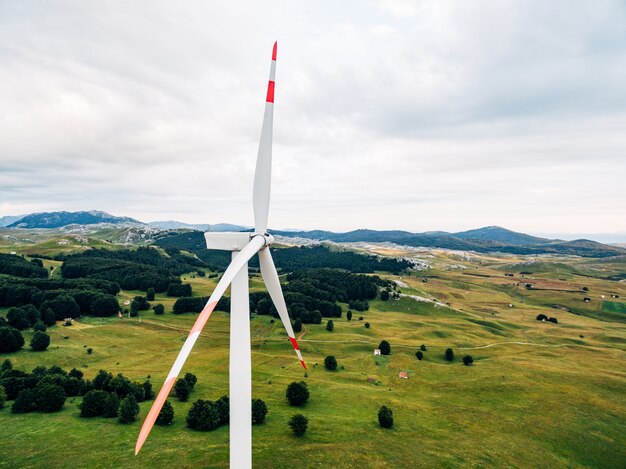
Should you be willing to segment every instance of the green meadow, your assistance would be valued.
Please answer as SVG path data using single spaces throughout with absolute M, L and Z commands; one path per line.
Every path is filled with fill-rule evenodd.
M 524 257 L 477 256 L 460 261 L 448 253 L 433 251 L 429 270 L 402 277 L 380 274 L 401 283 L 399 300 L 371 301 L 369 311 L 355 312 L 351 322 L 344 317 L 335 320 L 334 332 L 327 332 L 324 325 L 306 325 L 298 340 L 309 370 L 302 370 L 280 323 L 267 316 L 252 317 L 253 397 L 264 399 L 270 409 L 264 424 L 253 427 L 253 466 L 259 468 L 318 467 L 410 468 L 415 467 L 626 467 L 626 284 L 604 278 L 626 270 L 626 263 L 559 258 L 546 260 L 534 270 Z M 138 457 L 133 455 L 136 438 L 151 401 L 141 403 L 140 421 L 125 426 L 110 418 L 80 419 L 77 398 L 69 398 L 60 413 L 11 414 L 9 401 L 0 412 L 0 467 L 108 467 L 228 467 L 228 427 L 205 433 L 186 429 L 185 416 L 193 401 L 201 398 L 214 400 L 228 392 L 229 314 L 214 312 L 183 370 L 196 374 L 199 380 L 187 403 L 171 398 L 176 413 L 171 427 L 155 427 Z M 68 370 L 75 366 L 91 379 L 101 368 L 139 381 L 149 377 L 158 391 L 196 317 L 192 314 L 171 315 L 173 299 L 158 295 L 155 302 L 167 306 L 163 317 L 144 310 L 137 318 L 80 318 L 72 327 L 53 326 L 50 349 L 37 354 L 26 347 L 17 353 L 0 355 L 0 359 L 10 358 L 15 368 L 29 370 L 38 365 L 59 365 Z M 284 395 L 288 383 L 302 380 L 307 382 L 312 396 L 303 408 L 289 407 Z M 309 430 L 301 439 L 293 435 L 286 423 L 295 412 L 309 417 Z M 209 295 L 216 280 L 188 275 L 182 279 L 192 284 L 196 296 Z M 395 416 L 393 429 L 381 429 L 376 418 L 380 405 L 390 406 Z M 372 353 L 383 338 L 391 343 L 391 355 L 377 358 Z M 336 355 L 340 367 L 334 372 L 324 370 L 323 359 L 328 355 Z M 444 351 L 451 346 L 457 356 L 453 363 L 445 362 Z M 539 312 L 558 319 L 558 324 L 535 320 Z M 414 355 L 422 343 L 428 347 L 421 362 Z M 259 277 L 251 276 L 252 290 L 263 288 Z M 121 292 L 121 303 L 142 292 Z M 460 359 L 469 353 L 475 364 L 465 367 Z M 399 371 L 408 371 L 409 380 L 399 378 Z M 24 333 L 27 345 L 32 331 Z M 524 287 L 531 282 L 536 290 Z

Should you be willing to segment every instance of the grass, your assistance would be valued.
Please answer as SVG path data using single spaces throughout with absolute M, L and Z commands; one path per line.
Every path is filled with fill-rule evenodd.
M 593 303 L 582 307 L 583 315 L 552 308 L 557 303 L 574 311 L 582 295 L 555 291 L 530 291 L 515 286 L 520 277 L 509 278 L 498 266 L 521 260 L 485 257 L 462 262 L 486 277 L 467 276 L 457 269 L 446 270 L 447 255 L 433 257 L 432 278 L 425 284 L 419 276 L 391 277 L 407 284 L 402 293 L 436 298 L 451 305 L 443 307 L 405 297 L 395 301 L 371 301 L 369 311 L 355 312 L 352 321 L 336 318 L 334 332 L 325 331 L 325 325 L 308 325 L 299 345 L 309 368 L 305 375 L 287 341 L 281 323 L 263 315 L 252 318 L 253 397 L 265 399 L 269 409 L 265 424 L 253 427 L 253 465 L 260 468 L 307 467 L 588 467 L 617 468 L 626 466 L 626 404 L 623 397 L 626 386 L 626 324 L 605 314 L 618 302 L 600 302 L 600 295 L 614 292 L 625 297 L 626 284 L 573 275 L 567 280 L 575 290 L 587 285 Z M 228 467 L 228 427 L 202 434 L 185 428 L 184 418 L 194 399 L 215 399 L 228 392 L 229 314 L 214 312 L 184 369 L 198 375 L 198 383 L 188 403 L 172 400 L 176 416 L 172 427 L 155 427 L 139 457 L 132 454 L 141 422 L 123 426 L 114 419 L 81 419 L 76 405 L 80 398 L 67 402 L 61 413 L 13 415 L 6 406 L 0 412 L 0 466 L 13 467 Z M 80 368 L 90 379 L 102 368 L 140 381 L 150 376 L 156 390 L 160 387 L 197 315 L 171 315 L 174 299 L 159 294 L 154 303 L 165 303 L 167 314 L 158 317 L 148 310 L 136 318 L 82 318 L 73 327 L 51 327 L 52 343 L 49 350 L 39 354 L 26 349 L 7 355 L 18 369 L 30 369 L 41 364 Z M 290 408 L 283 394 L 288 383 L 306 380 L 312 399 L 302 409 Z M 303 438 L 295 438 L 286 424 L 291 415 L 301 412 L 309 418 L 309 430 Z M 189 275 L 183 277 L 193 285 L 195 295 L 208 297 L 217 280 Z M 392 430 L 379 428 L 375 415 L 382 404 L 393 409 L 395 423 Z M 373 351 L 383 338 L 391 342 L 392 354 L 386 357 L 373 357 Z M 322 363 L 326 355 L 335 355 L 340 366 L 336 372 L 325 371 Z M 559 325 L 535 321 L 538 312 L 559 318 Z M 447 363 L 442 354 L 451 346 L 457 356 L 455 363 Z M 546 275 L 534 274 L 534 281 L 551 280 L 552 269 L 544 268 Z M 465 354 L 472 354 L 475 364 L 466 368 L 460 361 Z M 422 342 L 428 347 L 421 362 L 414 357 Z M 253 290 L 262 288 L 258 277 L 250 279 Z M 142 292 L 122 292 L 121 298 L 130 299 Z M 141 403 L 141 417 L 145 416 L 151 403 Z M 409 371 L 409 380 L 399 379 L 399 371 Z

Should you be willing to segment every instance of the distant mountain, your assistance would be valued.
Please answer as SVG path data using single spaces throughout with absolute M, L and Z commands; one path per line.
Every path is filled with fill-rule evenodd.
M 6 227 L 22 219 L 26 215 L 20 215 L 14 216 L 8 215 L 10 216 L 4 216 L 0 217 L 0 227 Z
M 11 228 L 57 228 L 73 224 L 84 225 L 89 225 L 101 223 L 120 224 L 143 224 L 135 219 L 127 217 L 117 217 L 102 211 L 86 211 L 72 212 L 60 211 L 58 212 L 52 212 L 36 213 L 27 215 L 8 225 Z
M 162 229 L 189 229 L 203 231 L 223 232 L 226 231 L 244 231 L 249 228 L 243 226 L 224 223 L 216 224 L 212 225 L 208 224 L 190 224 L 171 220 L 169 221 L 157 221 L 148 223 L 149 226 Z
M 472 240 L 479 240 L 500 242 L 509 245 L 521 245 L 544 244 L 552 240 L 541 238 L 513 231 L 497 226 L 489 226 L 481 228 L 450 234 L 457 238 Z
M 517 254 L 551 254 L 574 255 L 585 257 L 605 257 L 621 255 L 626 255 L 626 249 L 614 246 L 607 245 L 588 240 L 567 241 L 546 239 L 515 232 L 498 227 L 487 227 L 459 233 L 432 232 L 424 233 L 412 233 L 404 231 L 378 231 L 361 229 L 345 233 L 336 233 L 318 230 L 305 232 L 277 231 L 271 233 L 287 237 L 294 237 L 337 242 L 392 242 L 398 244 L 419 247 L 434 247 L 447 249 L 483 252 L 499 252 Z

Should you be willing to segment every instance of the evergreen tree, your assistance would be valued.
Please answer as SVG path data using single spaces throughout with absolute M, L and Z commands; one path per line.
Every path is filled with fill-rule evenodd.
M 83 378 L 84 375 L 83 372 L 75 368 L 72 368 L 68 374 L 68 376 L 73 377 L 79 379 L 79 380 Z
M 389 355 L 391 352 L 391 348 L 389 342 L 385 340 L 382 340 L 378 347 L 380 350 L 382 355 Z
M 286 390 L 286 397 L 290 405 L 295 406 L 303 406 L 309 398 L 310 395 L 307 384 L 302 381 L 300 382 L 293 382 L 289 384 Z
M 172 405 L 170 401 L 166 400 L 155 422 L 157 425 L 166 426 L 171 424 L 173 420 L 174 416 L 174 410 Z
M 420 350 L 415 353 L 417 354 L 415 354 L 418 360 L 422 360 L 424 355 L 422 351 Z
M 230 412 L 229 403 L 229 397 L 226 395 L 219 397 L 215 404 L 219 415 L 220 424 L 224 425 L 229 423 Z
M 333 320 L 328 320 L 327 322 L 326 329 L 327 331 L 332 332 L 334 328 L 334 324 Z
M 327 370 L 334 371 L 337 369 L 337 361 L 335 357 L 336 356 L 327 356 L 324 360 L 324 366 Z
M 190 428 L 201 431 L 210 431 L 216 429 L 220 424 L 220 416 L 216 405 L 212 401 L 204 400 L 197 400 L 192 406 L 189 411 L 186 419 L 187 425 Z
M 445 352 L 445 359 L 450 362 L 454 361 L 455 357 L 455 356 L 454 352 L 452 348 L 447 348 Z
M 388 290 L 382 290 L 380 293 L 380 297 L 382 301 L 388 301 L 390 297 L 390 294 Z
M 35 392 L 31 389 L 27 388 L 21 390 L 14 401 L 10 411 L 13 413 L 26 413 L 34 411 L 36 407 L 35 402 Z
M 351 321 L 352 317 L 353 314 L 351 310 L 348 310 L 346 316 L 348 321 Z
M 31 340 L 30 345 L 33 351 L 45 351 L 48 347 L 50 343 L 50 336 L 44 332 L 38 331 L 34 333 L 34 334 Z
M 144 400 L 151 400 L 155 398 L 155 394 L 153 390 L 152 385 L 149 379 L 145 381 L 142 385 L 144 392 Z
M 378 412 L 378 420 L 381 427 L 386 428 L 391 428 L 393 425 L 393 414 L 392 410 L 385 406 L 381 406 Z
M 301 332 L 302 330 L 302 320 L 299 318 L 297 318 L 294 323 L 293 328 L 294 332 L 297 333 Z
M 264 401 L 260 399 L 252 399 L 252 424 L 259 424 L 263 423 L 266 415 L 268 411 L 267 407 Z
M 118 422 L 126 424 L 131 423 L 137 420 L 139 412 L 139 407 L 135 398 L 132 394 L 126 397 L 121 401 L 119 409 L 119 415 Z
M 110 393 L 102 390 L 91 390 L 84 395 L 82 401 L 79 405 L 80 411 L 80 417 L 89 418 L 103 415 L 105 410 Z
M 299 437 L 304 435 L 308 428 L 308 418 L 301 414 L 296 414 L 290 419 L 289 424 L 294 434 Z
M 103 408 L 102 415 L 107 418 L 113 418 L 118 417 L 119 410 L 120 406 L 120 400 L 116 393 L 112 392 L 111 391 L 105 399 Z
M 66 398 L 66 394 L 63 388 L 57 385 L 48 383 L 41 381 L 35 388 L 35 403 L 36 409 L 45 412 L 55 412 L 60 410 L 64 405 Z
M 463 358 L 463 364 L 467 366 L 471 365 L 473 362 L 473 357 L 470 355 L 465 355 Z
M 154 313 L 157 315 L 163 315 L 165 311 L 164 305 L 162 304 L 157 304 L 153 306 Z
M 146 290 L 146 297 L 147 301 L 154 301 L 155 297 L 155 289 L 151 287 Z
M 190 392 L 190 388 L 188 382 L 183 378 L 177 380 L 174 387 L 176 397 L 182 402 L 186 402 L 188 400 Z
M 45 308 L 42 313 L 42 321 L 47 327 L 54 326 L 56 323 L 56 316 L 54 310 L 51 308 Z
M 427 349 L 425 345 L 423 343 L 420 347 L 421 352 L 422 351 L 426 351 Z
M 21 333 L 17 329 L 10 327 L 0 327 L 0 353 L 4 353 L 13 352 L 19 350 L 24 344 L 24 339 Z
M 185 374 L 184 378 L 187 383 L 189 386 L 190 391 L 192 391 L 195 386 L 197 382 L 197 376 L 189 372 Z

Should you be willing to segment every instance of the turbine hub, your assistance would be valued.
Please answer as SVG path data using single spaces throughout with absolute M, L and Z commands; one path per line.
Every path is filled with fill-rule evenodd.
M 264 241 L 264 247 L 266 247 L 274 243 L 274 238 L 271 234 L 267 233 L 253 233 L 250 235 L 250 239 L 252 239 L 255 237 L 262 237 Z

